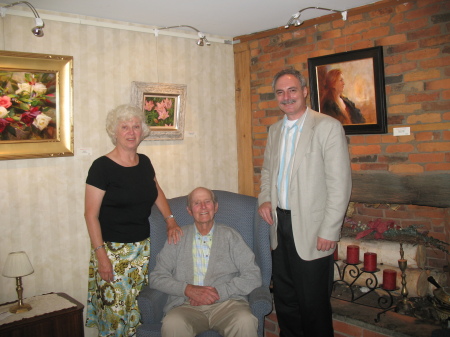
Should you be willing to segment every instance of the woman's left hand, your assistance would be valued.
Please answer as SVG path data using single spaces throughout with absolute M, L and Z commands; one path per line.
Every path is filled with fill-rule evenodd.
M 180 241 L 181 237 L 183 234 L 183 232 L 181 228 L 176 222 L 176 221 L 171 219 L 169 221 L 171 222 L 167 224 L 167 231 L 168 243 L 171 244 L 171 243 L 176 244 Z

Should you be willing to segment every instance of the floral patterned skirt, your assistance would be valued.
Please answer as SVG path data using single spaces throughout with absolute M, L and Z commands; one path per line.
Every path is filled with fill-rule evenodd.
M 114 282 L 107 282 L 101 279 L 98 269 L 96 255 L 92 249 L 89 268 L 87 312 L 86 327 L 97 327 L 99 331 L 98 336 L 107 337 L 126 337 L 135 335 L 136 329 L 140 322 L 140 315 L 137 303 L 137 296 L 144 286 L 148 284 L 148 265 L 150 254 L 150 238 L 140 242 L 130 243 L 117 243 L 109 242 L 105 243 L 105 248 L 112 263 L 114 274 Z

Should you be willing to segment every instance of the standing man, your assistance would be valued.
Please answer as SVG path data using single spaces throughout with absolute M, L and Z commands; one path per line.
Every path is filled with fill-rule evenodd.
M 284 118 L 270 127 L 261 176 L 261 192 L 258 198 L 259 204 L 259 213 L 265 221 L 271 225 L 271 245 L 273 252 L 273 272 L 274 302 L 282 337 L 302 336 L 307 337 L 333 337 L 332 314 L 330 300 L 333 278 L 333 253 L 340 236 L 340 231 L 351 193 L 351 173 L 347 143 L 343 128 L 340 122 L 331 117 L 312 110 L 306 106 L 307 91 L 305 78 L 295 69 L 285 69 L 275 75 L 272 86 L 281 111 L 285 114 Z

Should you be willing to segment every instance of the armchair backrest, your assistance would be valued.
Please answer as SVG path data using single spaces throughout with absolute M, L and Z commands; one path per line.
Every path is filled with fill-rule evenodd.
M 269 286 L 270 282 L 272 268 L 269 235 L 269 225 L 259 216 L 257 198 L 227 191 L 213 190 L 219 205 L 218 211 L 215 217 L 215 221 L 229 226 L 235 229 L 240 233 L 247 244 L 255 253 L 256 261 L 261 270 L 263 285 Z M 162 216 L 157 207 L 153 206 L 152 213 L 150 217 L 150 234 L 151 242 L 149 272 L 153 270 L 156 264 L 156 256 L 164 245 L 167 238 L 166 225 Z M 168 201 L 175 218 L 177 222 L 181 227 L 194 222 L 193 218 L 189 215 L 186 209 L 187 204 L 187 196 L 183 196 L 170 199 Z

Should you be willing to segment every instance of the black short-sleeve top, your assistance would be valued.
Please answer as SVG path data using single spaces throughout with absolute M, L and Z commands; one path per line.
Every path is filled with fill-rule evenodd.
M 151 209 L 156 199 L 158 194 L 155 181 L 155 172 L 150 160 L 148 157 L 142 154 L 138 154 L 139 158 L 138 165 L 131 167 L 125 167 L 118 164 L 106 156 L 103 156 L 95 160 L 89 170 L 86 183 L 100 189 L 106 191 L 100 209 L 99 218 L 103 239 L 104 241 L 126 243 L 141 241 L 149 237 L 150 233 L 149 217 L 151 213 Z

